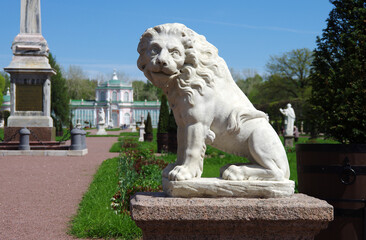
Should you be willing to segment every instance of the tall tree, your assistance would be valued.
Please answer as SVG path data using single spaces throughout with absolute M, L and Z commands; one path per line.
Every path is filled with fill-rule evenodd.
M 252 102 L 256 102 L 255 101 L 256 98 L 259 93 L 258 89 L 263 82 L 263 78 L 256 71 L 252 69 L 244 69 L 238 72 L 233 69 L 230 69 L 233 78 L 238 86 L 246 95 Z
M 309 76 L 311 67 L 311 63 L 313 58 L 313 52 L 306 48 L 301 49 L 297 49 L 287 52 L 280 56 L 271 56 L 269 61 L 266 65 L 266 68 L 269 73 L 269 78 L 276 76 L 275 78 L 278 79 L 282 78 L 284 91 L 288 92 L 289 96 L 295 98 L 304 97 L 308 91 L 306 90 L 309 86 Z M 276 81 L 277 86 L 280 82 Z
M 133 81 L 132 84 L 134 91 L 134 100 L 139 101 L 144 101 L 145 99 L 149 101 L 155 101 L 161 98 L 162 93 L 161 89 L 156 87 L 150 82 L 137 81 Z
M 334 6 L 329 15 L 327 22 L 327 27 L 323 31 L 322 37 L 317 37 L 317 46 L 313 63 L 313 70 L 311 75 L 312 95 L 311 102 L 316 112 L 318 123 L 324 132 L 342 142 L 361 143 L 366 143 L 366 52 L 366 0 L 333 0 L 331 2 Z
M 157 132 L 160 133 L 168 133 L 169 117 L 169 111 L 167 99 L 166 95 L 162 95 L 161 102 L 159 119 Z
M 0 72 L 0 75 L 4 78 L 5 82 L 5 84 L 3 88 L 3 95 L 5 95 L 6 94 L 9 89 L 10 91 L 10 78 L 9 74 L 8 74 L 5 72 Z
M 5 79 L 1 74 L 0 76 L 0 107 L 2 106 L 3 100 L 3 93 L 5 86 Z
M 56 70 L 56 75 L 51 77 L 51 107 L 52 113 L 56 119 L 62 123 L 63 125 L 67 125 L 69 121 L 69 101 L 70 99 L 68 94 L 67 87 L 66 79 L 62 76 L 62 72 L 60 67 L 55 58 L 50 52 L 49 57 L 49 62 L 52 68 Z
M 79 66 L 70 65 L 66 73 L 65 73 L 67 81 L 67 86 L 70 98 L 73 99 L 79 99 L 90 100 L 95 99 L 95 88 L 96 88 L 98 84 L 96 80 L 90 81 L 81 67 Z

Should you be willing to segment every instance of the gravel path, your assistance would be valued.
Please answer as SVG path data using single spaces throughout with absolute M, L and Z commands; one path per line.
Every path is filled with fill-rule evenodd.
M 89 153 L 85 156 L 80 157 L 18 156 L 12 156 L 0 157 L 0 240 L 6 240 L 25 239 L 30 240 L 35 239 L 39 240 L 46 239 L 75 239 L 66 234 L 69 222 L 72 216 L 76 213 L 78 205 L 84 193 L 87 189 L 99 165 L 106 159 L 113 157 L 118 156 L 118 153 L 109 153 L 109 149 L 117 139 L 113 137 L 96 137 L 94 138 L 87 138 L 87 145 Z

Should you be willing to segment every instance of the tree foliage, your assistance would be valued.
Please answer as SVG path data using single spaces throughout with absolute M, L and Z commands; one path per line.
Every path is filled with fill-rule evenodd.
M 166 95 L 162 95 L 161 100 L 160 113 L 159 117 L 158 128 L 157 133 L 168 133 L 169 116 L 169 112 Z
M 252 102 L 256 100 L 255 99 L 259 94 L 258 90 L 260 86 L 263 82 L 263 78 L 258 73 L 253 70 L 247 69 L 245 69 L 240 72 L 236 72 L 235 70 L 231 69 L 231 73 L 238 86 L 246 95 Z
M 169 116 L 168 131 L 170 133 L 177 133 L 177 126 L 174 115 L 172 110 L 171 109 Z
M 9 74 L 8 74 L 5 72 L 0 72 L 0 79 L 3 78 L 4 78 L 4 82 L 2 84 L 1 82 L 2 86 L 2 88 L 0 85 L 0 89 L 4 89 L 2 91 L 3 95 L 6 95 L 7 91 L 10 90 L 10 78 Z
M 145 133 L 148 134 L 152 134 L 153 132 L 152 124 L 151 119 L 150 112 L 148 112 L 145 129 Z
M 96 80 L 89 80 L 82 68 L 79 66 L 70 65 L 68 69 L 65 74 L 66 75 L 68 92 L 71 99 L 78 99 L 91 100 L 95 99 L 95 90 L 98 85 L 98 84 Z
M 151 82 L 137 81 L 133 81 L 132 84 L 134 91 L 134 100 L 137 101 L 144 101 L 145 99 L 149 101 L 155 101 L 161 98 L 162 93 L 161 89 L 154 86 Z
M 289 96 L 286 98 L 307 98 L 309 94 L 309 79 L 311 64 L 313 57 L 313 52 L 306 48 L 301 49 L 297 49 L 287 52 L 280 56 L 271 56 L 269 61 L 266 65 L 266 68 L 269 73 L 268 83 L 267 81 L 264 85 L 264 88 L 272 92 L 271 95 L 276 95 L 276 93 L 283 95 L 287 94 Z
M 232 75 L 238 86 L 247 96 L 252 103 L 257 104 L 267 104 L 284 100 L 289 101 L 292 99 L 303 99 L 304 101 L 309 98 L 310 94 L 309 76 L 313 54 L 309 49 L 304 48 L 302 49 L 296 49 L 285 53 L 279 56 L 271 56 L 270 59 L 266 65 L 266 69 L 268 74 L 264 77 L 252 70 L 245 69 L 240 72 L 237 72 L 231 69 Z
M 1 74 L 0 76 L 0 107 L 2 106 L 3 100 L 3 94 L 5 86 L 5 79 Z
M 311 74 L 312 96 L 311 101 L 318 116 L 317 121 L 320 127 L 324 129 L 325 133 L 344 143 L 346 142 L 355 143 L 366 143 L 366 32 L 366 0 L 333 0 L 331 2 L 334 6 L 329 15 L 327 22 L 327 27 L 323 31 L 322 36 L 317 38 L 317 46 L 313 63 L 313 70 Z
M 297 49 L 287 52 L 280 56 L 271 56 L 269 61 L 266 65 L 267 71 L 272 75 L 278 75 L 291 81 L 293 85 L 297 86 L 299 88 L 305 88 L 308 84 L 308 79 L 310 72 L 311 63 L 313 58 L 313 52 L 306 48 L 301 49 Z
M 52 68 L 56 70 L 56 75 L 51 77 L 51 110 L 53 115 L 57 120 L 56 124 L 60 122 L 66 126 L 69 120 L 69 102 L 70 98 L 67 90 L 67 86 L 66 79 L 63 77 L 61 69 L 59 65 L 56 61 L 56 59 L 50 52 L 49 57 L 49 62 Z

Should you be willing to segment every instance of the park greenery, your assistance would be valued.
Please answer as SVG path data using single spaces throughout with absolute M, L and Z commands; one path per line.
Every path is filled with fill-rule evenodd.
M 166 95 L 162 95 L 161 100 L 160 112 L 159 116 L 158 127 L 158 133 L 168 133 L 169 116 L 169 112 L 168 103 Z
M 0 106 L 2 105 L 3 101 L 3 93 L 5 86 L 5 78 L 4 76 L 0 74 Z
M 308 119 L 311 112 L 311 107 L 309 104 L 309 99 L 311 95 L 311 88 L 309 79 L 313 57 L 313 52 L 308 49 L 304 48 L 302 49 L 297 49 L 275 56 L 271 56 L 266 65 L 266 73 L 262 76 L 252 70 L 245 69 L 239 72 L 231 69 L 232 75 L 238 86 L 247 96 L 256 108 L 268 114 L 272 125 L 277 132 L 280 132 L 283 121 L 283 117 L 279 111 L 279 108 L 283 108 L 287 103 L 291 103 L 296 112 L 296 119 L 298 127 L 302 121 L 305 132 L 310 132 L 312 128 L 312 122 Z
M 98 85 L 98 81 L 89 79 L 87 75 L 84 71 L 80 66 L 72 65 L 71 64 L 67 70 L 64 74 L 66 78 L 67 90 L 69 95 L 71 99 L 78 99 L 91 100 L 95 99 L 95 89 Z
M 153 133 L 153 129 L 152 124 L 150 112 L 149 112 L 147 116 L 145 127 L 145 133 L 147 134 L 151 134 Z
M 315 51 L 311 77 L 312 95 L 311 102 L 313 106 L 315 118 L 318 128 L 327 135 L 334 138 L 343 143 L 366 143 L 366 32 L 366 5 L 365 1 L 355 0 L 346 0 L 340 1 L 336 1 L 331 1 L 334 6 L 327 20 L 327 26 L 323 31 L 322 36 L 317 38 L 317 47 Z
M 153 85 L 151 82 L 147 81 L 148 82 L 140 81 L 134 81 L 133 80 L 132 85 L 134 92 L 134 96 L 133 96 L 135 101 L 142 101 L 146 100 L 151 101 L 155 101 L 160 99 L 162 94 L 162 90 Z
M 52 68 L 56 71 L 56 75 L 52 76 L 51 79 L 52 86 L 51 89 L 51 106 L 52 116 L 54 120 L 54 124 L 59 132 L 62 130 L 62 125 L 67 126 L 69 122 L 70 118 L 69 111 L 70 113 L 69 102 L 70 98 L 66 86 L 66 80 L 62 74 L 61 68 L 57 62 L 55 55 L 54 57 L 51 52 L 49 55 L 49 62 Z

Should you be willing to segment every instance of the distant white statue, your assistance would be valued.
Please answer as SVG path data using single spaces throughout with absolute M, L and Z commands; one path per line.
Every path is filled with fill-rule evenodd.
M 207 143 L 223 151 L 245 157 L 249 159 L 250 164 L 233 164 L 225 167 L 220 171 L 223 179 L 227 180 L 288 181 L 290 175 L 289 166 L 285 150 L 277 134 L 268 122 L 266 114 L 256 109 L 235 83 L 225 62 L 218 54 L 218 50 L 201 35 L 181 24 L 174 23 L 161 25 L 147 29 L 140 39 L 138 50 L 140 55 L 137 63 L 139 68 L 154 85 L 162 89 L 167 96 L 170 106 L 173 111 L 178 127 L 178 149 L 177 160 L 174 164 L 170 164 L 163 170 L 163 177 L 173 182 L 177 182 L 201 177 Z
M 103 108 L 101 108 L 98 112 L 98 124 L 105 124 L 105 113 Z
M 293 136 L 294 123 L 296 118 L 295 113 L 293 107 L 292 109 L 290 102 L 289 104 L 288 102 L 286 110 L 281 108 L 279 109 L 281 113 L 285 116 L 285 123 L 284 132 L 284 136 Z
M 107 135 L 107 133 L 105 129 L 105 113 L 103 108 L 101 108 L 98 112 L 98 130 L 96 134 L 97 135 Z

